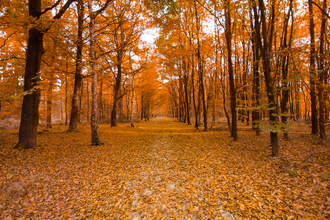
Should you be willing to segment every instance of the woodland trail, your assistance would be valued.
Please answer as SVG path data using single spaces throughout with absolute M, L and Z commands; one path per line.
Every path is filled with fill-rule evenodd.
M 330 188 L 327 170 L 329 170 L 328 155 L 324 153 L 327 147 L 312 137 L 307 137 L 302 128 L 297 128 L 290 142 L 281 142 L 282 151 L 283 158 L 273 159 L 269 156 L 271 150 L 268 146 L 268 135 L 263 133 L 260 137 L 255 137 L 252 130 L 244 125 L 240 127 L 240 141 L 233 142 L 224 123 L 207 133 L 169 118 L 158 118 L 145 122 L 141 121 L 137 123 L 135 128 L 131 128 L 128 123 L 120 123 L 118 127 L 111 127 L 107 124 L 99 124 L 100 140 L 105 144 L 100 146 L 90 146 L 90 125 L 80 124 L 79 132 L 67 133 L 65 125 L 56 125 L 49 131 L 38 135 L 39 147 L 24 151 L 11 149 L 17 141 L 17 129 L 0 131 L 0 219 L 158 219 L 234 219 L 249 218 L 266 219 L 275 218 L 292 219 L 305 217 L 315 219 L 321 219 L 328 216 L 330 201 L 328 192 Z M 295 171 L 300 175 L 294 177 L 289 175 L 287 170 Z M 322 155 L 308 153 L 311 149 L 317 152 L 324 151 Z M 310 155 L 307 161 L 305 155 Z
M 146 219 L 153 218 L 161 219 L 162 218 L 169 219 L 173 218 L 182 219 L 207 219 L 205 218 L 220 219 L 224 217 L 229 219 L 233 219 L 229 212 L 225 212 L 222 207 L 220 201 L 211 190 L 203 184 L 211 180 L 212 171 L 200 169 L 200 167 L 204 167 L 204 163 L 197 163 L 195 156 L 195 152 L 190 152 L 189 148 L 198 143 L 191 140 L 191 136 L 193 132 L 183 132 L 177 128 L 177 124 L 171 123 L 172 120 L 157 119 L 151 123 L 155 134 L 149 136 L 154 137 L 154 141 L 147 149 L 147 154 L 140 156 L 144 157 L 143 161 L 146 161 L 141 169 L 135 171 L 139 180 L 130 186 L 134 191 L 133 211 L 131 215 L 136 219 L 140 219 L 143 215 Z M 144 211 L 139 208 L 145 207 Z M 201 157 L 203 155 L 199 152 Z

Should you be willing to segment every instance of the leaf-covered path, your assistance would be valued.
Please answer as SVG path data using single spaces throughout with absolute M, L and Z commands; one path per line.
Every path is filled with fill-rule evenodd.
M 302 128 L 296 129 L 291 142 L 281 142 L 283 158 L 271 159 L 267 133 L 257 138 L 248 127 L 241 126 L 240 141 L 233 142 L 224 124 L 212 131 L 204 132 L 166 117 L 145 122 L 139 122 L 134 129 L 127 123 L 114 128 L 105 123 L 100 125 L 100 138 L 104 145 L 94 147 L 90 146 L 89 125 L 81 125 L 78 132 L 70 133 L 66 132 L 67 126 L 56 126 L 48 132 L 38 134 L 38 148 L 22 151 L 13 150 L 12 147 L 17 140 L 17 130 L 8 130 L 0 133 L 0 219 L 92 219 L 201 219 L 280 218 L 284 219 L 309 218 L 319 219 L 329 217 L 329 169 L 327 148 L 324 143 L 314 142 L 313 137 L 307 137 Z M 289 176 L 288 170 L 300 176 Z M 322 157 L 317 154 L 323 150 Z M 314 150 L 315 154 L 307 153 Z

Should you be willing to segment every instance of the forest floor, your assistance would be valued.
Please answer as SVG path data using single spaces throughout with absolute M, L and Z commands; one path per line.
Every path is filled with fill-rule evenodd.
M 0 219 L 169 219 L 323 219 L 330 218 L 330 141 L 322 141 L 316 136 L 309 135 L 310 128 L 305 123 L 295 123 L 290 132 L 290 140 L 286 141 L 280 138 L 280 157 L 272 158 L 269 143 L 269 134 L 263 133 L 257 137 L 250 126 L 240 125 L 238 134 L 239 140 L 234 143 L 224 122 L 205 132 L 169 118 L 158 118 L 145 122 L 141 121 L 132 129 L 128 123 L 121 123 L 116 127 L 111 127 L 107 124 L 99 124 L 100 139 L 105 145 L 90 146 L 90 126 L 86 124 L 79 125 L 79 132 L 66 132 L 67 126 L 57 124 L 47 132 L 38 134 L 38 147 L 27 150 L 13 150 L 18 138 L 18 129 L 0 130 Z M 46 128 L 41 126 L 40 131 Z

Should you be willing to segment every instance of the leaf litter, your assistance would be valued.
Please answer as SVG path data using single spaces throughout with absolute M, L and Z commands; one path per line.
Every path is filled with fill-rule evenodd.
M 268 141 L 268 133 L 257 137 L 249 127 L 240 125 L 239 141 L 233 142 L 224 124 L 208 132 L 203 132 L 185 124 L 162 118 L 140 123 L 134 129 L 123 123 L 116 127 L 110 127 L 106 124 L 99 124 L 100 139 L 105 144 L 96 147 L 90 146 L 90 126 L 81 124 L 78 132 L 66 132 L 67 126 L 55 125 L 49 132 L 38 134 L 38 148 L 22 151 L 11 149 L 17 141 L 17 129 L 1 131 L 0 138 L 0 219 L 7 219 L 178 219 L 273 219 L 277 218 L 288 219 L 321 219 L 330 218 L 329 142 L 320 140 L 316 137 L 309 135 L 307 126 L 294 126 L 289 141 L 280 140 L 281 154 L 280 158 L 272 158 Z

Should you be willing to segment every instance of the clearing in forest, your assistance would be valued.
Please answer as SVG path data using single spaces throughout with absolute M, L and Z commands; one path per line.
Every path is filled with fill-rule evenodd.
M 17 143 L 18 130 L 2 130 L 0 134 L 0 219 L 92 219 L 172 219 L 233 219 L 256 218 L 273 219 L 277 218 L 288 219 L 306 218 L 313 219 L 330 218 L 330 202 L 329 143 L 309 134 L 306 126 L 297 124 L 293 126 L 289 141 L 280 141 L 280 157 L 275 159 L 270 156 L 269 135 L 264 133 L 258 138 L 250 127 L 241 125 L 239 129 L 239 141 L 233 142 L 225 124 L 220 124 L 215 129 L 205 132 L 198 130 L 169 118 L 158 118 L 145 122 L 138 122 L 135 128 L 129 127 L 129 123 L 121 123 L 116 127 L 111 127 L 107 124 L 99 124 L 100 139 L 105 145 L 90 146 L 90 126 L 81 124 L 78 132 L 66 132 L 68 126 L 56 125 L 49 131 L 38 134 L 38 148 L 26 150 L 13 150 L 13 146 Z

